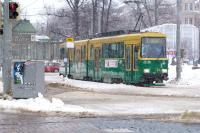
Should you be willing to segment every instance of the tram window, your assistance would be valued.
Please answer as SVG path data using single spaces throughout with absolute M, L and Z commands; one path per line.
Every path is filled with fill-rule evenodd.
M 77 62 L 77 49 L 75 47 L 75 53 L 74 51 L 75 57 L 74 61 Z
M 76 52 L 76 62 L 81 62 L 81 53 L 79 49 L 77 49 Z
M 131 68 L 131 64 L 130 61 L 131 63 L 130 52 L 130 48 L 126 48 L 126 69 L 130 69 Z
M 124 43 L 120 42 L 122 43 L 118 43 L 104 44 L 103 47 L 103 57 L 106 58 L 123 58 L 124 54 Z
M 76 56 L 75 51 L 75 47 L 72 52 L 73 52 L 73 61 L 75 61 L 75 54 Z
M 84 59 L 86 59 L 86 46 L 82 47 L 85 49 L 83 50 L 84 52 L 83 51 L 84 55 Z
M 117 45 L 115 44 L 110 44 L 109 51 L 109 55 L 110 53 L 109 57 L 112 58 L 116 57 L 117 55 Z
M 99 49 L 99 58 L 101 58 L 102 52 L 101 54 L 101 49 Z
M 84 60 L 85 60 L 86 50 L 86 46 L 82 46 L 81 49 L 81 61 Z
M 103 48 L 103 56 L 104 58 L 108 58 L 109 56 L 109 51 L 108 53 L 109 45 L 110 44 L 104 44 L 102 50 Z
M 119 43 L 118 45 L 118 49 L 119 55 L 118 53 L 118 58 L 123 58 L 124 56 L 124 44 L 123 43 Z
M 141 54 L 143 58 L 165 58 L 166 56 L 166 38 L 146 38 L 148 37 L 142 39 L 142 49 Z
M 134 50 L 134 69 L 137 69 L 138 56 L 138 51 L 136 47 L 135 46 L 133 52 Z
M 92 44 L 90 47 L 90 58 L 93 59 L 94 59 L 94 49 Z

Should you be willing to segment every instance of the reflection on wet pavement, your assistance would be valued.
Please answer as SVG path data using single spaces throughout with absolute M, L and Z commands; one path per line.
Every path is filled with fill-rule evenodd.
M 163 122 L 137 119 L 127 118 L 82 118 L 66 116 L 42 116 L 36 113 L 32 114 L 33 113 L 25 114 L 13 114 L 1 113 L 0 116 L 0 132 L 3 133 L 47 133 L 45 132 L 52 133 L 88 133 L 114 132 L 133 133 L 197 133 L 200 131 L 200 127 L 199 124 L 185 124 L 168 122 Z

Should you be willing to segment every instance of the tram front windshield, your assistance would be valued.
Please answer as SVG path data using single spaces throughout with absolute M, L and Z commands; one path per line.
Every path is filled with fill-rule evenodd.
M 150 37 L 144 37 L 146 38 L 142 38 L 142 54 L 141 52 L 142 58 L 166 58 L 166 38 L 157 38 L 153 37 L 149 38 Z

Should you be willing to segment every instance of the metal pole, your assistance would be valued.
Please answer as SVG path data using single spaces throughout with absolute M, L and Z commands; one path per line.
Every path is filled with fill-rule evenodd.
M 154 10 L 155 18 L 155 25 L 159 24 L 158 23 L 158 2 L 159 1 L 155 0 L 155 12 Z
M 69 65 L 68 72 L 68 77 L 71 78 L 71 71 L 70 73 L 71 69 L 70 66 L 71 68 L 70 63 L 70 48 L 68 48 L 68 64 L 69 62 L 68 67 Z
M 67 54 L 68 52 L 66 47 L 64 47 L 64 60 L 65 72 L 65 76 L 67 76 L 67 64 L 69 60 L 69 57 L 67 60 Z
M 177 30 L 176 34 L 177 38 L 176 39 L 176 57 L 177 61 L 176 70 L 176 81 L 179 81 L 181 78 L 181 57 L 180 44 L 181 46 L 180 41 L 180 28 L 181 20 L 180 16 L 181 12 L 181 0 L 177 0 Z
M 3 38 L 1 34 L 0 36 L 0 53 L 1 51 L 0 56 L 0 64 L 2 64 L 3 60 L 3 53 L 2 55 L 3 51 Z
M 2 66 L 3 58 L 3 35 L 0 35 L 0 63 Z M 2 17 L 3 19 L 2 12 L 4 10 L 0 10 L 0 20 L 1 18 L 0 24 L 0 28 L 3 28 L 1 26 L 3 25 L 2 20 L 3 20 Z M 2 9 L 3 8 L 2 4 L 3 5 L 1 1 L 0 4 L 0 8 Z
M 12 54 L 12 49 L 11 45 L 12 35 L 12 26 L 10 21 L 9 20 L 9 0 L 4 0 L 3 8 L 4 14 L 3 18 L 4 22 L 3 25 L 4 23 L 4 28 L 3 32 L 4 30 L 3 37 L 3 93 L 5 94 L 12 95 L 11 80 L 11 70 Z

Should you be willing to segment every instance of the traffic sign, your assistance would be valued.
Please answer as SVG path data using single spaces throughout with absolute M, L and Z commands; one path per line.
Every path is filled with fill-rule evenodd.
M 66 38 L 66 48 L 74 48 L 74 38 Z

